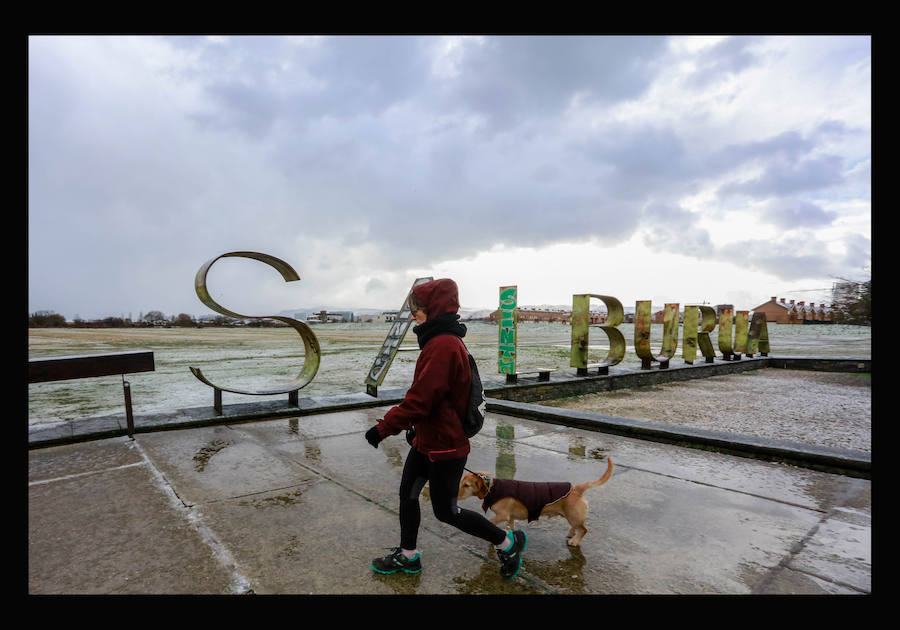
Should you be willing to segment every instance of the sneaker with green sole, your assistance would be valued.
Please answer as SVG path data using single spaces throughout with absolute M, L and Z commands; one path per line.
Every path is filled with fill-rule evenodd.
M 371 567 L 375 572 L 383 574 L 391 574 L 403 571 L 402 572 L 410 574 L 419 573 L 421 569 L 420 553 L 416 553 L 413 559 L 408 559 L 402 552 L 400 547 L 394 547 L 389 555 L 372 560 Z
M 521 530 L 517 530 L 511 532 L 513 543 L 511 548 L 506 551 L 498 549 L 496 551 L 501 564 L 500 569 L 501 576 L 507 579 L 514 578 L 518 573 L 522 564 L 522 554 L 527 546 L 527 536 L 525 532 Z

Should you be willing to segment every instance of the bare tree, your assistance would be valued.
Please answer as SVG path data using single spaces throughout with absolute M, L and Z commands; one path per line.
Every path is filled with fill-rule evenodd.
M 835 323 L 871 326 L 871 278 L 865 281 L 855 281 L 837 277 L 838 282 L 834 284 L 833 289 L 832 300 L 834 307 L 832 319 Z
M 189 327 L 195 325 L 192 316 L 184 313 L 180 313 L 173 321 L 173 325 L 183 327 Z

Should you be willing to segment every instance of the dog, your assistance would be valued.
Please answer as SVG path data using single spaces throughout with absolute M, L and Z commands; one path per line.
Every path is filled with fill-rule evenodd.
M 578 547 L 587 531 L 585 521 L 588 511 L 588 504 L 584 496 L 586 490 L 606 483 L 613 473 L 613 461 L 608 458 L 608 467 L 603 476 L 595 480 L 575 485 L 568 482 L 530 482 L 495 479 L 489 473 L 470 471 L 461 479 L 458 495 L 459 500 L 475 496 L 483 501 L 482 508 L 485 512 L 489 509 L 494 512 L 494 517 L 488 519 L 497 526 L 505 524 L 512 530 L 516 520 L 534 521 L 541 517 L 564 516 L 571 527 L 566 536 L 568 545 Z

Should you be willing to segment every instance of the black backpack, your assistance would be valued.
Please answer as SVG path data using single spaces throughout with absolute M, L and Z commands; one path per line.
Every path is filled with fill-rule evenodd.
M 477 434 L 482 428 L 485 416 L 486 408 L 486 399 L 476 363 L 471 354 L 467 350 L 471 372 L 471 383 L 469 401 L 467 407 L 466 413 L 462 420 L 463 429 L 466 436 L 470 438 Z

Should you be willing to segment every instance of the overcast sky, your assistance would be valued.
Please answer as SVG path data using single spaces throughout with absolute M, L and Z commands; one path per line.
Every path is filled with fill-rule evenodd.
M 207 261 L 229 251 L 250 250 L 278 256 L 294 267 L 302 280 L 287 284 L 275 270 L 254 260 L 220 259 L 209 272 L 209 291 L 223 307 L 254 317 L 310 306 L 398 308 L 416 276 L 453 277 L 459 284 L 463 307 L 496 308 L 499 285 L 518 285 L 520 304 L 570 304 L 573 292 L 612 295 L 624 302 L 730 303 L 749 310 L 774 296 L 819 302 L 837 277 L 867 279 L 871 255 L 871 38 L 866 36 L 728 37 L 274 37 L 37 36 L 28 39 L 28 211 L 29 311 L 52 310 L 71 319 L 162 312 L 212 314 L 194 294 L 194 274 Z

